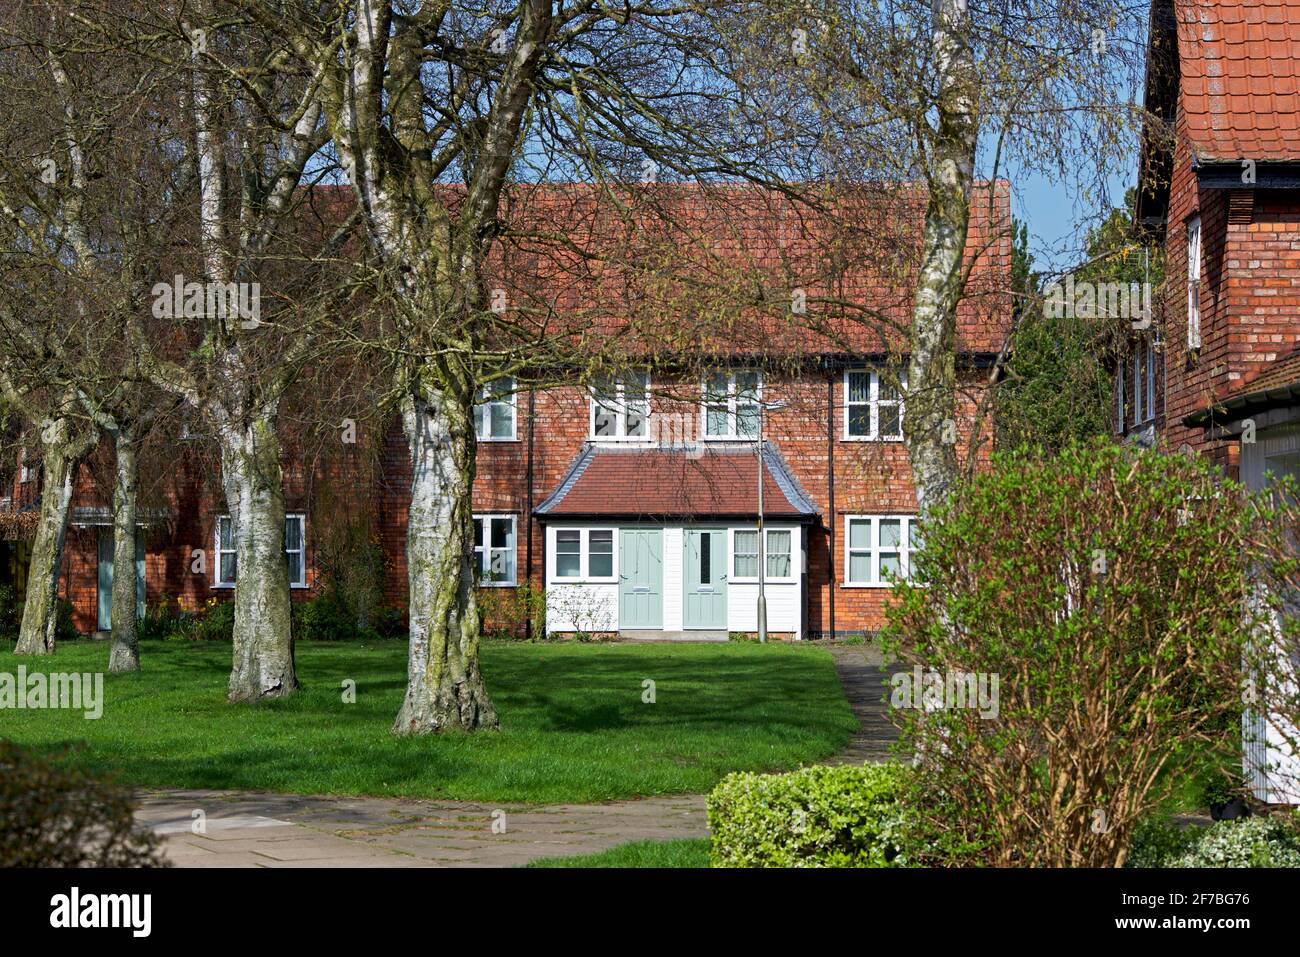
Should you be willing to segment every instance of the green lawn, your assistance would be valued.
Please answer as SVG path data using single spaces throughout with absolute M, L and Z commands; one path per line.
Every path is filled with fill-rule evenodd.
M 606 851 L 593 854 L 534 860 L 526 866 L 532 868 L 709 868 L 709 839 L 682 839 L 667 841 L 639 841 L 617 846 Z
M 712 645 L 601 645 L 493 643 L 483 645 L 482 669 L 503 724 L 500 733 L 450 734 L 398 740 L 388 733 L 405 689 L 405 643 L 299 643 L 296 663 L 305 690 L 287 700 L 254 706 L 228 704 L 224 698 L 231 646 L 218 643 L 148 642 L 142 648 L 143 672 L 105 678 L 105 712 L 97 721 L 67 710 L 0 711 L 0 735 L 37 748 L 86 742 L 81 759 L 96 770 L 112 770 L 123 783 L 140 786 L 262 789 L 286 792 L 407 796 L 506 802 L 578 802 L 707 790 L 730 770 L 784 770 L 835 754 L 857 727 L 828 653 L 814 647 L 739 643 Z M 53 659 L 20 658 L 0 651 L 0 672 L 16 673 L 17 667 L 62 672 L 102 671 L 107 662 L 108 644 L 83 641 L 60 645 Z M 356 704 L 343 704 L 340 686 L 347 678 L 356 682 Z M 656 682 L 656 704 L 642 704 L 644 679 Z

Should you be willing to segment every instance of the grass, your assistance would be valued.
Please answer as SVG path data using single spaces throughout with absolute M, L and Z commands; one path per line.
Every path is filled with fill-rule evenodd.
M 304 690 L 286 700 L 251 706 L 225 702 L 231 648 L 227 643 L 147 642 L 142 645 L 143 672 L 105 677 L 103 717 L 93 721 L 71 710 L 0 710 L 0 734 L 24 745 L 49 749 L 85 742 L 76 760 L 132 786 L 260 789 L 280 792 L 417 797 L 500 802 L 588 802 L 648 795 L 707 791 L 729 770 L 785 770 L 832 755 L 847 744 L 856 726 L 828 653 L 812 647 L 769 644 L 665 645 L 599 645 L 486 643 L 481 666 L 503 726 L 499 733 L 454 733 L 399 739 L 389 733 L 405 689 L 405 643 L 299 643 L 296 662 Z M 0 651 L 0 671 L 100 672 L 106 666 L 108 644 L 82 641 L 60 645 L 54 658 L 22 658 Z M 344 704 L 341 684 L 356 681 L 356 703 Z M 655 681 L 655 704 L 642 703 L 644 679 Z
M 628 843 L 595 854 L 539 859 L 526 865 L 531 868 L 709 868 L 709 839 L 680 839 L 668 841 L 648 840 Z

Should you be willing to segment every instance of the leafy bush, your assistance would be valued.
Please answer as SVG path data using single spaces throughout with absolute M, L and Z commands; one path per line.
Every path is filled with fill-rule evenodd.
M 479 589 L 476 598 L 482 624 L 482 632 L 485 637 L 496 639 L 521 639 L 527 634 L 527 624 L 531 619 L 533 639 L 540 639 L 546 635 L 545 623 L 546 613 L 544 590 L 535 588 L 527 581 L 514 588 L 491 587 Z
M 1136 830 L 1127 863 L 1129 867 L 1220 868 L 1239 868 L 1300 867 L 1300 811 L 1287 814 L 1218 822 L 1206 827 L 1179 828 L 1166 822 L 1145 820 Z
M 768 775 L 748 773 L 731 774 L 720 782 L 708 798 L 708 816 L 712 840 L 713 867 L 902 867 L 913 863 L 907 850 L 911 844 L 909 818 L 900 800 L 909 771 L 899 764 L 867 766 L 812 766 L 788 774 Z
M 210 600 L 198 621 L 194 637 L 201 640 L 233 642 L 233 632 L 235 609 L 233 601 L 215 601 Z
M 1254 624 L 1242 603 L 1247 587 L 1246 545 L 1254 535 L 1258 504 L 1203 461 L 1099 443 L 1068 448 L 1058 456 L 997 455 L 990 470 L 975 477 L 923 522 L 924 547 L 912 556 L 913 581 L 896 587 L 884 641 L 886 655 L 947 685 L 950 677 L 996 689 L 996 708 L 973 707 L 940 690 L 938 707 L 918 707 L 915 692 L 891 712 L 908 753 L 921 755 L 924 767 L 909 798 L 942 848 L 969 863 L 1040 866 L 1114 866 L 1122 862 L 1134 826 L 1189 776 L 1202 746 L 1221 738 L 1226 721 L 1239 717 L 1243 691 L 1239 663 Z
M 0 739 L 0 867 L 151 867 L 168 866 L 157 851 L 157 839 L 152 833 L 135 825 L 130 793 L 107 781 L 94 780 L 83 771 L 49 759 Z
M 0 585 L 0 639 L 16 641 L 19 633 L 23 604 L 18 600 L 15 588 L 10 585 Z

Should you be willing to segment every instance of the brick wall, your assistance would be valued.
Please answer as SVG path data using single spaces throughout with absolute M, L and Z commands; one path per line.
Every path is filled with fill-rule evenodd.
M 1203 190 L 1197 182 L 1180 106 L 1166 233 L 1167 279 L 1163 292 L 1165 312 L 1165 414 L 1157 424 L 1167 448 L 1178 449 L 1185 444 L 1208 456 L 1234 478 L 1238 475 L 1239 445 L 1235 440 L 1210 438 L 1204 429 L 1184 427 L 1181 420 L 1231 391 L 1300 341 L 1300 192 L 1289 190 Z M 1199 212 L 1202 234 L 1201 349 L 1192 352 L 1187 345 L 1187 221 Z M 1229 222 L 1229 202 L 1242 211 Z
M 765 383 L 765 399 L 785 399 L 787 408 L 769 413 L 766 433 L 821 514 L 808 533 L 807 628 L 813 636 L 829 630 L 831 597 L 834 593 L 835 630 L 840 633 L 879 629 L 891 590 L 844 586 L 844 516 L 854 514 L 914 514 L 916 505 L 905 448 L 901 442 L 865 442 L 844 438 L 844 374 L 837 372 Z M 316 545 L 334 522 L 359 522 L 369 529 L 386 558 L 385 602 L 403 608 L 406 594 L 405 523 L 411 473 L 405 439 L 396 420 L 360 430 L 357 445 L 314 449 L 311 469 L 285 456 L 286 511 L 307 513 L 307 589 L 294 589 L 294 600 L 310 598 L 317 583 Z M 588 438 L 590 409 L 584 389 L 562 387 L 532 393 L 533 495 L 528 497 L 529 393 L 517 396 L 516 440 L 480 443 L 473 493 L 474 512 L 516 515 L 518 579 L 525 580 L 529 572 L 528 529 L 532 528 L 531 579 L 539 588 L 543 580 L 543 532 L 529 512 L 555 489 Z M 215 470 L 201 455 L 182 455 L 147 503 L 170 507 L 173 518 L 146 531 L 146 603 L 155 604 L 164 597 L 194 609 L 211 599 L 229 600 L 233 590 L 215 587 L 215 519 L 226 511 Z M 97 548 L 98 526 L 70 528 L 63 564 L 62 593 L 74 606 L 74 623 L 83 633 L 95 630 L 97 611 Z M 103 505 L 110 500 L 88 465 L 79 476 L 76 506 Z M 965 456 L 975 412 L 975 390 L 962 399 L 959 417 L 959 448 Z M 694 399 L 679 406 L 668 393 L 678 387 L 655 383 L 655 409 L 698 408 Z M 834 458 L 835 504 L 831 513 L 829 465 Z M 204 552 L 203 571 L 192 571 L 195 549 Z M 986 441 L 978 447 L 981 459 L 988 454 Z

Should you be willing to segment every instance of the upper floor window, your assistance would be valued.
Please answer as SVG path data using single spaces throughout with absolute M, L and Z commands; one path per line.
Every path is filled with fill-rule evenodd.
M 284 548 L 291 587 L 305 587 L 305 515 L 291 514 L 285 516 L 284 537 Z M 216 577 L 214 583 L 216 587 L 232 587 L 237 579 L 237 545 L 233 532 L 233 522 L 229 516 L 219 516 L 217 520 L 216 537 Z
M 599 380 L 592 388 L 590 433 L 593 439 L 643 439 L 648 436 L 649 400 L 649 379 L 647 374 L 633 372 L 614 379 Z
M 911 551 L 920 544 L 916 539 L 914 516 L 881 515 L 877 516 L 850 516 L 846 518 L 846 584 L 888 586 L 895 579 L 908 578 Z
M 901 441 L 904 406 L 902 390 L 906 385 L 905 375 L 894 381 L 890 375 L 868 370 L 850 370 L 845 373 L 845 438 L 874 440 Z
M 479 515 L 473 517 L 474 537 L 474 567 L 479 584 L 487 586 L 511 586 L 517 584 L 516 569 L 516 520 L 514 515 Z
M 703 400 L 704 434 L 706 438 L 758 438 L 761 392 L 761 375 L 755 371 L 741 370 L 711 374 L 705 382 Z
M 479 391 L 478 402 L 474 409 L 474 418 L 477 437 L 481 441 L 507 441 L 516 439 L 516 410 L 515 379 L 507 377 L 486 384 Z
M 1187 290 L 1188 312 L 1188 349 L 1198 349 L 1201 345 L 1200 287 L 1202 264 L 1202 251 L 1201 220 L 1199 216 L 1195 216 L 1187 222 Z

